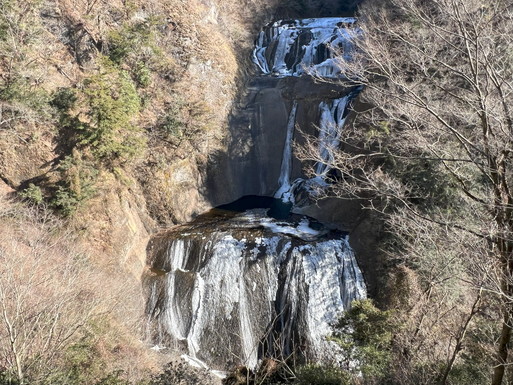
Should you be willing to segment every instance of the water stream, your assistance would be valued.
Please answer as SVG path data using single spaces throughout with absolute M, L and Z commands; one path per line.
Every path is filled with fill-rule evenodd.
M 296 117 L 297 107 L 297 101 L 294 101 L 292 109 L 290 113 L 287 125 L 287 132 L 283 152 L 280 176 L 278 182 L 279 187 L 273 197 L 281 199 L 285 202 L 291 202 L 293 199 L 291 192 L 290 177 L 292 165 L 292 148 Z

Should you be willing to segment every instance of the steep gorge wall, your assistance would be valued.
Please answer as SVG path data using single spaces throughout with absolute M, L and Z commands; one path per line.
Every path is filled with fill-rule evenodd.
M 256 77 L 249 84 L 248 93 L 239 107 L 234 112 L 230 121 L 231 141 L 226 152 L 218 154 L 209 166 L 207 174 L 207 190 L 210 194 L 209 199 L 213 206 L 230 202 L 246 195 L 260 195 L 271 196 L 277 191 L 288 120 L 294 100 L 298 105 L 295 122 L 296 130 L 295 142 L 300 145 L 304 143 L 304 135 L 317 136 L 320 117 L 319 103 L 323 100 L 335 100 L 349 91 L 343 85 L 329 84 L 318 84 L 314 79 L 308 78 L 292 79 L 288 78 Z M 301 164 L 294 156 L 291 176 L 292 180 L 305 176 L 304 171 L 305 164 Z

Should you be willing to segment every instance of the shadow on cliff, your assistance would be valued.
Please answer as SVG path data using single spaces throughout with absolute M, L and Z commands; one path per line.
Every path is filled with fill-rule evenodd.
M 357 7 L 363 0 L 290 0 L 286 0 L 277 7 L 275 15 L 276 19 L 299 18 L 335 17 L 349 17 L 354 15 Z

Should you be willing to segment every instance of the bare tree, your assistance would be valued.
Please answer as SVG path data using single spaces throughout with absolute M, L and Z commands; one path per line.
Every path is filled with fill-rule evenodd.
M 99 302 L 91 283 L 85 258 L 68 246 L 68 234 L 54 235 L 59 229 L 53 224 L 24 221 L 22 224 L 2 215 L 0 242 L 0 340 L 0 367 L 7 369 L 7 375 L 12 377 L 20 384 L 38 380 L 50 374 L 79 329 L 87 323 L 98 309 Z M 38 215 L 37 219 L 45 219 Z M 18 210 L 17 215 L 23 214 Z
M 361 8 L 360 26 L 364 32 L 357 39 L 357 51 L 353 63 L 340 61 L 345 75 L 355 83 L 366 87 L 362 97 L 365 111 L 358 115 L 353 125 L 342 132 L 343 149 L 334 153 L 332 166 L 340 171 L 341 177 L 333 191 L 340 196 L 373 198 L 373 207 L 388 215 L 400 213 L 407 223 L 400 224 L 403 230 L 413 221 L 437 225 L 447 233 L 465 234 L 465 244 L 451 244 L 441 239 L 432 239 L 432 245 L 441 244 L 469 253 L 467 266 L 472 265 L 478 294 L 481 289 L 500 298 L 501 326 L 494 357 L 492 385 L 500 385 L 511 358 L 509 352 L 513 322 L 513 174 L 513 117 L 511 111 L 513 98 L 513 3 L 503 0 L 487 3 L 477 0 L 389 0 L 378 4 L 370 2 Z M 316 160 L 315 151 L 307 151 L 301 155 Z M 408 239 L 427 238 L 421 230 Z M 465 337 L 461 333 L 454 338 Z

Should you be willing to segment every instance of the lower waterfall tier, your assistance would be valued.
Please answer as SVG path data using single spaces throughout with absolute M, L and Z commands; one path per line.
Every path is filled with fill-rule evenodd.
M 150 319 L 155 344 L 179 350 L 193 358 L 205 362 L 208 366 L 219 369 L 242 364 L 253 368 L 261 357 L 285 357 L 295 352 L 307 358 L 324 359 L 333 354 L 335 348 L 325 337 L 330 334 L 331 325 L 353 300 L 365 297 L 366 293 L 363 279 L 345 235 L 338 231 L 332 231 L 310 218 L 304 217 L 281 221 L 268 217 L 265 209 L 254 209 L 239 213 L 216 210 L 197 218 L 194 222 L 177 227 L 154 238 L 149 246 L 149 272 L 144 283 L 148 291 L 147 313 Z

